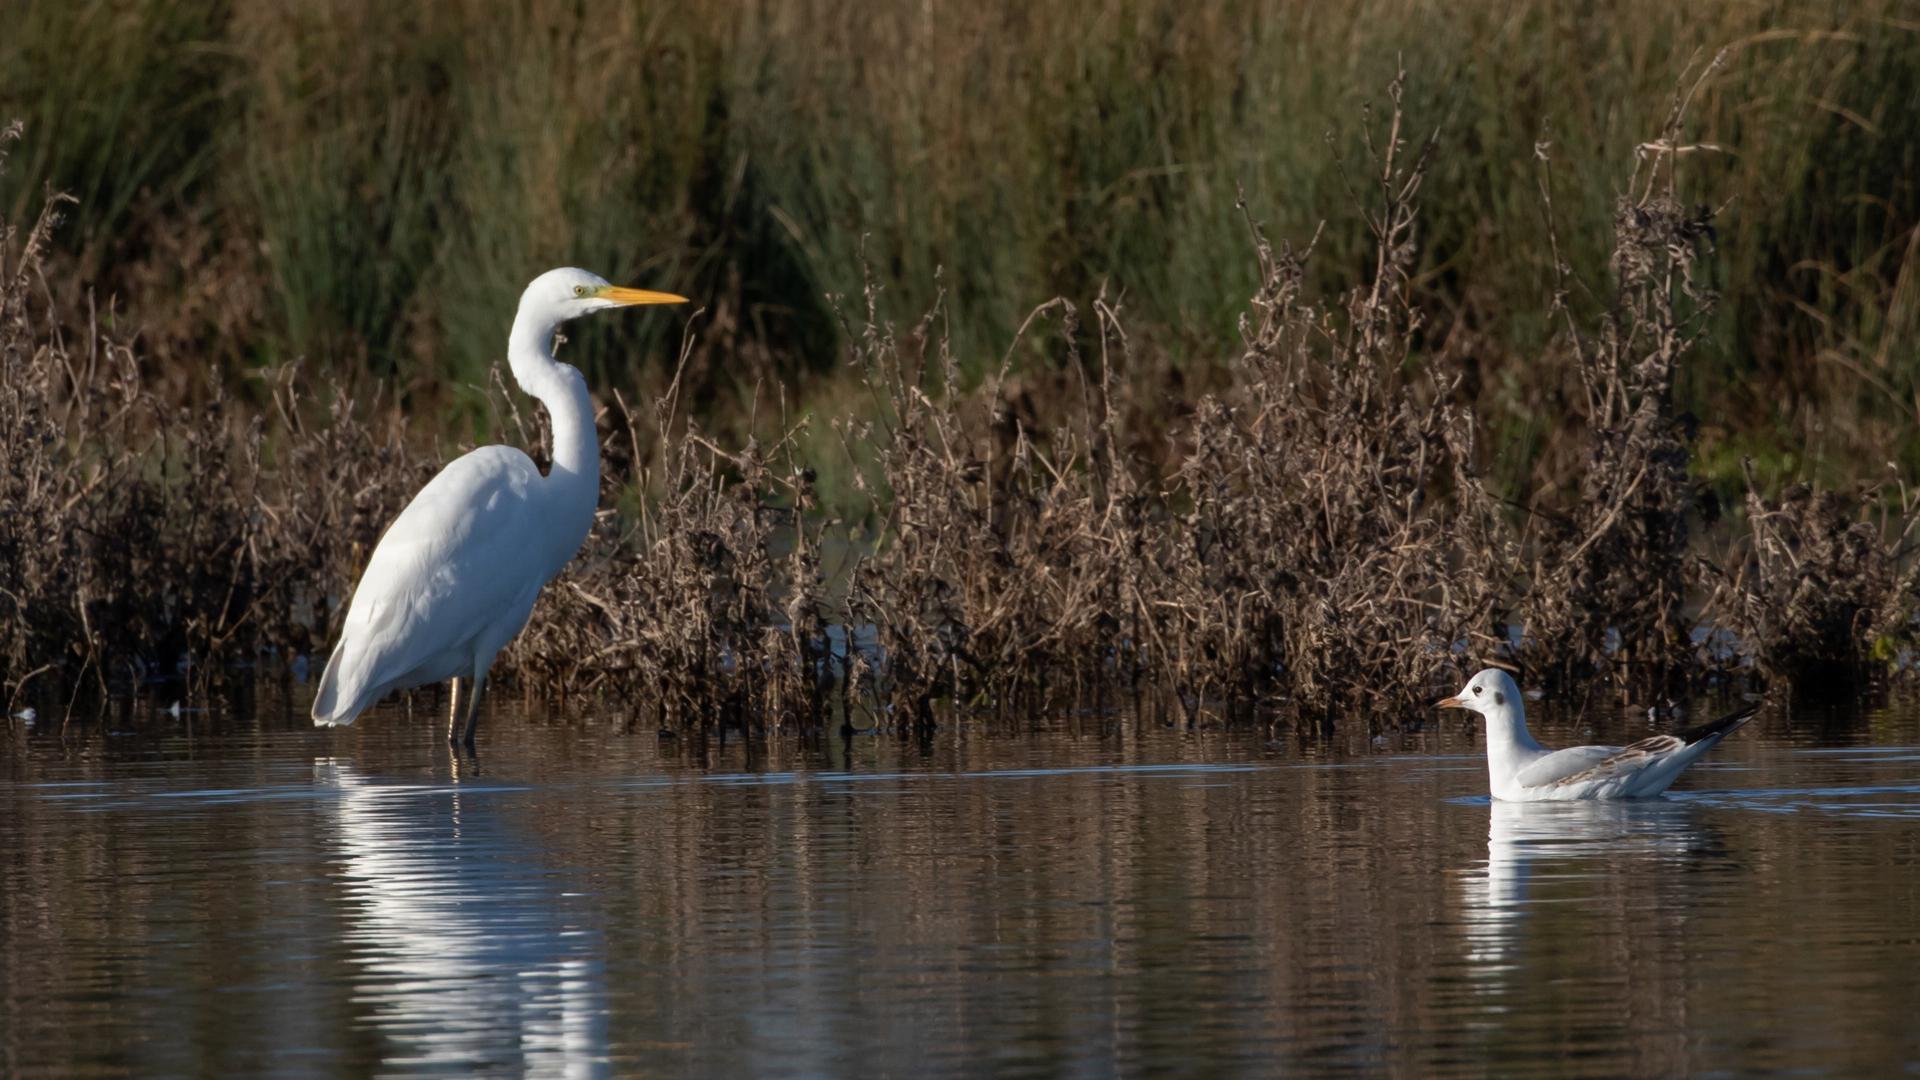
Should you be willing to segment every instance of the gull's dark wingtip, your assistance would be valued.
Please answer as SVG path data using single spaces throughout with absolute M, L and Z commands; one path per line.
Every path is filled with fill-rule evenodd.
M 1688 746 L 1707 740 L 1716 740 L 1738 729 L 1759 712 L 1760 703 L 1752 703 L 1724 716 L 1682 731 L 1676 735 Z

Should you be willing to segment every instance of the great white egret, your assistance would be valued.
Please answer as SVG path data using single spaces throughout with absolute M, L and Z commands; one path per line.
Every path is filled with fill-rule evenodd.
M 1498 668 L 1488 668 L 1475 675 L 1457 695 L 1438 702 L 1436 707 L 1464 709 L 1480 713 L 1487 723 L 1487 749 L 1491 794 L 1495 799 L 1519 802 L 1638 798 L 1661 794 L 1686 767 L 1754 716 L 1758 706 L 1749 706 L 1724 717 L 1676 734 L 1656 735 L 1624 747 L 1584 746 L 1549 752 L 1532 738 L 1526 726 L 1524 704 L 1514 679 Z
M 509 337 L 508 358 L 519 387 L 546 407 L 552 421 L 553 465 L 545 477 L 521 449 L 497 445 L 478 448 L 447 465 L 408 504 L 379 541 L 351 600 L 343 630 L 320 681 L 311 713 L 316 725 L 345 725 L 389 692 L 453 679 L 449 737 L 472 747 L 485 677 L 496 654 L 524 627 L 542 587 L 574 556 L 590 531 L 599 497 L 599 450 L 590 398 L 581 372 L 554 359 L 552 341 L 561 323 L 596 311 L 620 306 L 685 303 L 680 295 L 614 286 L 587 271 L 564 267 L 540 275 L 524 291 Z M 462 680 L 471 681 L 463 702 Z

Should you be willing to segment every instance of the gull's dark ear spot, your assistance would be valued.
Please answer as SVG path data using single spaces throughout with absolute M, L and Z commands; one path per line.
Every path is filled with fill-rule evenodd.
M 1503 692 L 1496 691 L 1494 694 L 1494 700 L 1497 705 L 1505 705 L 1505 698 Z

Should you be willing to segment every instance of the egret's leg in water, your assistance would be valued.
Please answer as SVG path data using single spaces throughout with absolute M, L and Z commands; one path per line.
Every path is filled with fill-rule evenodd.
M 449 743 L 457 742 L 460 735 L 462 723 L 464 719 L 462 708 L 463 697 L 461 691 L 464 678 L 456 676 L 449 681 L 449 698 L 450 704 L 448 734 Z M 469 694 L 464 697 L 469 698 L 473 695 Z
M 479 705 L 485 681 L 485 671 L 480 671 L 471 679 L 466 710 L 466 717 L 464 735 L 461 741 L 469 751 L 473 750 L 479 715 Z

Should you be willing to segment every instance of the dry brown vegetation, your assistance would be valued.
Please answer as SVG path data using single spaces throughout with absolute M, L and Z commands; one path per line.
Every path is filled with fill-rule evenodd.
M 1913 558 L 1916 527 L 1920 525 L 1920 500 L 1902 484 L 1896 501 L 1874 488 L 1845 494 L 1794 484 L 1774 500 L 1750 490 L 1747 501 L 1748 551 L 1727 574 L 1709 564 L 1715 587 L 1710 606 L 1722 624 L 1745 645 L 1760 668 L 1797 682 L 1850 682 L 1861 677 L 1864 659 L 1909 663 L 1898 651 L 1912 642 L 1915 607 L 1920 603 L 1920 566 Z M 1869 518 L 1861 508 L 1878 507 L 1881 512 Z
M 1396 80 L 1385 116 L 1370 118 L 1346 190 L 1375 247 L 1357 286 L 1323 295 L 1310 286 L 1314 245 L 1275 244 L 1244 205 L 1246 240 L 1259 271 L 1226 387 L 1188 402 L 1167 400 L 1173 374 L 1135 355 L 1119 296 L 1036 308 L 984 382 L 965 386 L 943 299 L 909 328 L 887 322 L 872 278 L 858 302 L 839 297 L 849 364 L 867 397 L 840 417 L 771 419 L 772 439 L 727 449 L 686 414 L 680 378 L 642 408 L 616 394 L 602 413 L 608 513 L 495 670 L 530 693 L 589 700 L 664 725 L 930 724 L 938 709 L 1042 709 L 1132 696 L 1197 719 L 1281 707 L 1311 722 L 1406 716 L 1479 657 L 1508 657 L 1556 683 L 1578 678 L 1673 682 L 1728 669 L 1695 639 L 1701 625 L 1736 631 L 1764 673 L 1881 669 L 1911 636 L 1916 586 L 1914 499 L 1871 522 L 1878 496 L 1750 495 L 1745 528 L 1719 560 L 1699 557 L 1689 418 L 1674 415 L 1674 387 L 1715 301 L 1700 270 L 1713 251 L 1712 211 L 1689 207 L 1674 172 L 1686 156 L 1680 102 L 1660 138 L 1644 145 L 1614 213 L 1615 254 L 1599 289 L 1556 259 L 1558 339 L 1543 358 L 1579 380 L 1566 417 L 1586 443 L 1578 485 L 1510 505 L 1481 480 L 1490 462 L 1461 356 L 1427 340 L 1416 266 L 1420 197 L 1439 140 L 1409 136 Z M 123 698 L 155 679 L 183 679 L 192 695 L 232 692 L 299 655 L 323 655 L 345 595 L 379 531 L 450 450 L 405 441 L 399 409 L 309 384 L 297 367 L 270 373 L 267 412 L 238 403 L 214 383 L 191 412 L 167 404 L 147 383 L 136 344 L 116 339 L 99 317 L 74 326 L 72 284 L 48 280 L 42 253 L 61 204 L 55 199 L 34 223 L 0 241 L 0 682 L 7 703 Z M 839 518 L 821 501 L 804 447 L 835 443 L 872 513 Z M 523 414 L 495 378 L 500 425 L 537 448 L 544 421 Z M 1045 377 L 1064 381 L 1066 407 L 1037 411 L 1019 386 Z M 1129 416 L 1169 432 L 1164 455 L 1140 454 Z M 1015 370 L 1020 347 L 1046 352 L 1055 366 Z M 1552 218 L 1551 164 L 1540 150 L 1541 200 Z
M 1579 281 L 1555 251 L 1555 308 L 1566 324 L 1558 345 L 1579 378 L 1578 420 L 1586 429 L 1586 454 L 1576 496 L 1569 505 L 1535 507 L 1535 533 L 1519 546 L 1530 555 L 1529 581 L 1518 608 L 1527 635 L 1520 651 L 1552 684 L 1592 673 L 1619 659 L 1663 672 L 1683 668 L 1693 647 L 1687 602 L 1694 585 L 1689 563 L 1690 516 L 1696 500 L 1689 421 L 1674 415 L 1674 384 L 1702 335 L 1717 298 L 1701 283 L 1698 265 L 1713 250 L 1713 210 L 1683 204 L 1676 173 L 1681 156 L 1704 149 L 1684 144 L 1685 98 L 1677 99 L 1658 138 L 1637 148 L 1635 169 L 1615 207 L 1610 297 L 1588 330 L 1570 306 Z M 1553 239 L 1551 164 L 1543 146 L 1541 191 Z M 1692 87 L 1696 92 L 1718 61 Z
M 64 202 L 55 197 L 26 230 L 0 229 L 0 495 L 0 672 L 7 702 L 99 690 L 98 698 L 127 697 L 154 681 L 181 681 L 197 696 L 250 679 L 257 662 L 312 652 L 324 641 L 331 612 L 380 532 L 432 470 L 434 459 L 410 453 L 393 429 L 381 436 L 360 418 L 387 412 L 340 398 L 316 409 L 303 399 L 296 369 L 279 373 L 270 416 L 236 404 L 216 380 L 195 408 L 173 405 L 153 390 L 135 347 L 102 329 L 106 313 L 93 312 L 81 326 L 64 326 L 50 314 L 60 303 L 39 259 Z

